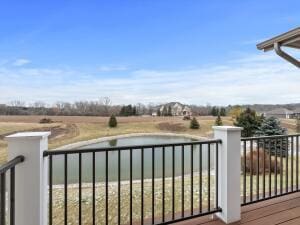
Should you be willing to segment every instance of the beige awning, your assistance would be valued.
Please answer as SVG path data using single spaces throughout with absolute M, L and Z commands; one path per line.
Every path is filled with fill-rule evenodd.
M 294 58 L 282 50 L 281 47 L 287 47 L 291 48 L 300 49 L 300 27 L 297 28 L 292 30 L 263 42 L 258 44 L 257 47 L 260 50 L 269 51 L 274 49 L 277 54 L 281 57 L 295 65 L 300 68 L 300 61 Z

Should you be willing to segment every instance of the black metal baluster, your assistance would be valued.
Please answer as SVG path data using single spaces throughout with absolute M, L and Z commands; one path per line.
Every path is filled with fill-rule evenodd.
M 272 172 L 271 167 L 272 169 L 271 164 L 272 164 L 271 151 L 271 140 L 269 139 L 267 139 L 268 145 L 269 161 L 269 197 L 273 196 L 272 195 L 272 190 L 271 192 L 272 188 L 272 184 L 271 179 L 272 178 L 271 176 Z
M 262 145 L 263 155 L 263 199 L 265 199 L 266 188 L 264 187 L 266 186 L 265 183 L 266 185 L 265 179 L 266 179 L 265 177 L 266 173 L 265 169 L 266 165 L 266 156 L 265 143 L 265 139 L 261 140 L 263 141 Z
M 243 154 L 244 163 L 243 170 L 243 202 L 245 205 L 246 201 L 246 172 L 247 174 L 246 167 L 246 143 L 248 142 L 244 141 L 243 144 L 243 151 L 244 149 Z
M 176 219 L 175 218 L 175 147 L 173 144 L 172 149 L 172 220 Z
M 165 222 L 165 147 L 163 147 L 162 150 L 162 222 Z
M 82 223 L 82 155 L 83 154 L 79 153 L 79 172 L 78 170 L 79 174 L 79 215 L 78 219 L 79 221 L 79 225 L 83 224 Z
M 96 206 L 95 197 L 95 182 L 96 184 L 95 179 L 95 152 L 93 152 L 92 155 L 92 215 L 93 225 L 97 224 L 96 223 L 96 209 L 94 208 L 96 208 L 95 204 Z M 107 196 L 106 197 L 107 199 Z
M 6 175 L 4 171 L 2 174 L 1 172 L 1 185 L 0 198 L 1 196 L 0 203 L 0 223 L 1 225 L 5 225 L 6 224 L 5 220 L 6 222 L 6 210 L 5 212 L 6 206 L 6 177 L 5 177 Z
M 250 199 L 251 203 L 253 199 L 253 142 L 254 141 L 250 140 Z
M 194 158 L 193 145 L 191 145 L 191 191 L 190 189 L 191 195 L 190 193 L 191 201 L 190 199 L 191 203 L 191 213 L 189 214 L 193 215 L 193 173 L 194 169 L 193 166 L 194 168 L 193 162 L 194 164 Z
M 299 176 L 298 178 L 299 174 L 299 136 L 297 136 L 296 139 L 296 188 L 298 192 L 299 189 Z
M 52 200 L 53 195 L 52 191 L 53 181 L 53 162 L 52 155 L 50 155 L 49 158 L 49 216 L 48 214 L 49 218 L 49 225 L 52 225 L 52 218 L 53 198 Z
M 132 195 L 133 194 L 132 189 L 132 183 L 133 179 L 132 170 L 132 154 L 133 152 L 131 147 L 130 150 L 130 225 L 132 225 L 133 216 L 132 218 L 133 213 L 132 210 L 133 210 L 133 206 Z
M 218 188 L 219 190 L 218 184 L 219 180 L 218 182 L 219 172 L 219 158 L 218 154 L 219 156 L 218 147 L 218 143 L 216 143 L 216 162 L 215 175 L 216 173 L 215 179 L 215 183 L 216 187 L 215 187 L 216 203 L 215 208 L 218 208 Z
M 257 174 L 256 179 L 256 200 L 259 200 L 259 181 L 260 171 L 259 162 L 260 158 L 259 145 L 259 139 L 257 139 L 257 148 L 256 146 L 257 152 L 257 172 L 256 176 Z
M 105 203 L 105 207 L 106 211 L 105 213 L 106 219 L 105 217 L 106 223 L 107 225 L 109 222 L 109 194 L 108 190 L 109 176 L 108 170 L 109 166 L 108 167 L 109 162 L 108 157 L 108 151 L 105 151 L 105 162 L 106 160 L 105 167 L 105 196 L 106 194 Z
M 291 140 L 291 189 L 292 193 L 294 189 L 293 185 L 294 187 L 294 161 L 293 163 L 294 159 L 294 138 L 292 135 Z
M 118 225 L 122 224 L 121 223 L 121 153 L 119 149 L 118 151 Z
M 10 225 L 14 225 L 15 223 L 15 167 L 12 167 L 10 170 Z
M 274 177 L 275 175 L 274 180 L 274 192 L 276 197 L 277 193 L 277 178 L 278 172 L 277 174 L 278 166 L 278 162 L 277 164 L 278 159 L 278 155 L 277 144 L 277 139 L 274 140 L 275 154 L 275 170 Z
M 283 139 L 280 139 L 280 194 L 284 193 L 283 192 L 283 147 L 282 149 L 283 143 Z
M 155 150 L 156 149 L 152 148 L 152 224 L 156 223 L 155 222 L 155 185 L 154 187 L 155 183 Z
M 144 148 L 142 148 L 141 151 L 141 225 L 145 224 L 144 223 Z
M 211 147 L 209 143 L 208 146 L 208 167 L 207 171 L 208 175 L 207 173 L 208 177 L 208 212 L 209 212 L 211 207 L 210 206 L 211 204 L 210 199 L 211 201 L 210 196 L 210 190 L 211 186 L 210 181 L 210 168 L 211 170 L 210 165 L 210 151 Z
M 68 198 L 68 156 L 66 153 L 64 156 L 64 168 L 65 166 L 64 171 L 65 171 L 64 173 L 65 177 L 64 182 L 64 193 L 65 191 L 64 200 L 64 224 L 66 225 L 68 224 L 67 220 L 68 222 L 68 206 L 67 202 Z
M 200 144 L 199 147 L 199 213 L 202 213 L 202 144 Z
M 289 149 L 289 141 L 287 136 L 286 141 L 286 192 L 287 194 L 289 190 L 288 189 L 288 182 L 289 184 L 288 180 L 289 178 L 288 167 Z
M 181 210 L 181 216 L 183 219 L 184 215 L 184 145 L 182 145 L 182 160 L 181 164 L 182 168 L 181 169 L 182 175 L 181 190 L 181 202 L 182 200 L 181 205 L 182 203 Z

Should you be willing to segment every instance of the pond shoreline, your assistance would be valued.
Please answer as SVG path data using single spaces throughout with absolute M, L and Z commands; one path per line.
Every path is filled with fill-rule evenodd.
M 207 139 L 209 138 L 200 136 L 187 134 L 169 133 L 162 133 L 157 132 L 153 133 L 135 133 L 119 135 L 113 136 L 105 137 L 83 141 L 78 142 L 66 145 L 53 149 L 54 150 L 67 150 L 84 147 L 85 146 L 93 144 L 96 144 L 100 142 L 109 141 L 116 139 L 126 138 L 131 137 L 153 136 L 158 136 L 177 137 L 181 137 L 194 139 L 201 140 L 209 140 Z

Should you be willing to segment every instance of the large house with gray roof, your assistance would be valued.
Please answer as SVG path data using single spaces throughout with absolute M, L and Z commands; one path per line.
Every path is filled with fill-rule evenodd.
M 291 119 L 300 118 L 300 108 L 294 109 L 295 110 L 291 110 L 284 108 L 278 108 L 276 109 L 262 113 L 267 117 L 273 117 L 287 119 Z

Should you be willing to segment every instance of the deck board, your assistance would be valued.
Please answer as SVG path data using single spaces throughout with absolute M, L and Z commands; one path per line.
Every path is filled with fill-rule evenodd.
M 274 225 L 278 224 L 287 225 L 300 225 L 300 193 L 296 193 L 288 195 L 261 202 L 246 206 L 242 207 L 242 217 L 240 221 L 231 225 Z M 175 225 L 224 225 L 224 223 L 215 217 L 211 216 L 206 216 L 201 218 L 178 223 Z

